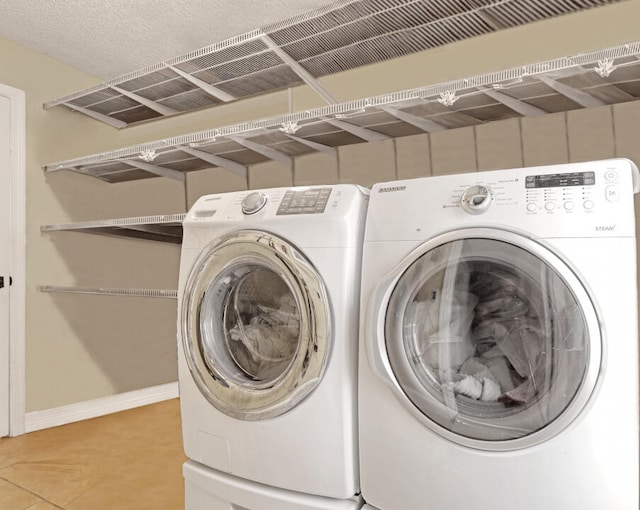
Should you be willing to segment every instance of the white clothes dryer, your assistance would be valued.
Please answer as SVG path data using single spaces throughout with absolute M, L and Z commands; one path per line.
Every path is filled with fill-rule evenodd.
M 281 489 L 249 481 L 224 473 L 209 469 L 192 461 L 187 461 L 183 466 L 183 473 L 185 480 L 185 508 L 189 510 L 318 510 L 359 510 L 363 505 L 360 500 L 339 500 Z
M 372 189 L 363 249 L 359 414 L 362 495 L 367 503 L 384 510 L 429 509 L 536 510 L 550 508 L 638 510 L 638 365 L 636 247 L 633 193 L 638 191 L 638 170 L 629 160 L 604 161 L 425 178 L 377 184 Z
M 274 487 L 334 498 L 350 498 L 359 492 L 356 406 L 357 362 L 361 247 L 369 191 L 352 184 L 314 187 L 280 188 L 203 196 L 193 206 L 184 220 L 178 298 L 179 383 L 184 447 L 188 457 L 210 468 Z

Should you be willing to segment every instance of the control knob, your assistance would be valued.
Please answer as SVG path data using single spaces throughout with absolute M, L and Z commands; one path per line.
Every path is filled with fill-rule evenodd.
M 466 189 L 462 195 L 460 202 L 462 209 L 469 214 L 477 215 L 486 212 L 491 206 L 495 199 L 493 191 L 490 187 L 482 185 L 475 185 Z
M 242 212 L 247 215 L 255 214 L 259 211 L 266 205 L 267 201 L 267 195 L 261 192 L 252 192 L 243 199 L 241 204 Z

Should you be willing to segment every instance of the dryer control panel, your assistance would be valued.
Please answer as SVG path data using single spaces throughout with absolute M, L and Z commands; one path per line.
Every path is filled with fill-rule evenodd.
M 375 221 L 368 222 L 367 239 L 405 239 L 420 238 L 452 229 L 476 226 L 499 226 L 526 231 L 535 236 L 550 237 L 609 237 L 635 235 L 633 193 L 637 191 L 640 178 L 637 167 L 627 159 L 607 160 L 428 177 L 377 184 L 373 187 L 369 218 L 375 217 Z
M 576 207 L 585 211 L 593 210 L 598 199 L 596 188 L 596 172 L 591 171 L 564 173 L 527 175 L 525 179 L 526 194 L 525 199 L 525 207 L 527 212 L 532 213 L 539 211 L 551 212 L 557 209 L 565 211 L 573 211 Z M 610 200 L 618 193 L 607 194 L 617 188 L 618 173 L 613 170 L 609 170 L 603 173 L 599 173 L 598 177 L 611 181 L 611 190 L 607 189 L 603 198 Z

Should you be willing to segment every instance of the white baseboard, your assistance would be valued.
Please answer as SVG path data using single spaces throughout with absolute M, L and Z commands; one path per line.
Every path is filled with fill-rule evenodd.
M 142 406 L 178 397 L 178 383 L 174 382 L 143 389 L 63 406 L 46 410 L 28 412 L 25 416 L 25 432 L 31 432 L 93 418 Z

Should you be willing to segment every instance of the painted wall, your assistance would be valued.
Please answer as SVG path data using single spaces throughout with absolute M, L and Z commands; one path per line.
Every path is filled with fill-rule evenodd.
M 40 225 L 184 211 L 203 193 L 296 184 L 351 182 L 367 185 L 396 178 L 627 155 L 640 162 L 640 153 L 634 138 L 640 127 L 640 107 L 638 103 L 500 122 L 494 124 L 340 148 L 337 159 L 319 153 L 296 159 L 293 173 L 275 162 L 252 166 L 245 180 L 218 168 L 188 174 L 186 190 L 181 184 L 161 178 L 113 185 L 67 171 L 44 174 L 42 165 L 103 151 L 287 112 L 290 96 L 284 91 L 119 131 L 64 108 L 42 110 L 42 103 L 97 83 L 97 79 L 0 38 L 0 82 L 26 91 L 27 103 L 27 410 L 41 410 L 159 384 L 175 380 L 175 300 L 47 294 L 38 291 L 40 285 L 128 287 L 176 289 L 180 247 L 153 242 L 103 237 L 74 232 L 40 233 Z M 349 100 L 453 79 L 639 40 L 640 0 L 628 0 L 612 6 L 502 32 L 326 78 L 321 81 L 340 100 Z M 320 100 L 305 86 L 290 91 L 295 111 L 320 106 Z
M 120 131 L 63 108 L 42 109 L 44 102 L 96 84 L 99 80 L 4 39 L 0 39 L 0 82 L 24 90 L 27 98 L 27 141 L 26 145 L 27 185 L 27 323 L 26 331 L 27 411 L 42 410 L 174 381 L 177 377 L 175 336 L 176 302 L 170 299 L 49 294 L 38 291 L 41 285 L 176 289 L 180 248 L 176 245 L 71 232 L 41 233 L 41 225 L 100 219 L 185 212 L 185 189 L 181 183 L 162 178 L 118 184 L 110 184 L 67 171 L 45 173 L 42 168 L 45 164 L 212 127 L 213 116 L 220 126 L 284 112 L 288 104 L 288 94 L 283 92 L 249 100 L 229 108 L 183 116 L 160 123 L 152 123 Z

